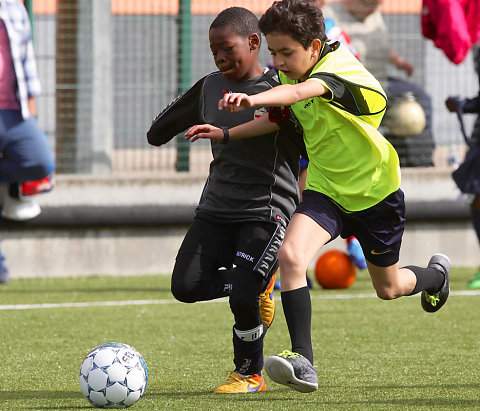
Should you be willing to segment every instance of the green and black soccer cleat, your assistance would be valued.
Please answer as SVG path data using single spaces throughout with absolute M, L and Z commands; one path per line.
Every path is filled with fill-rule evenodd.
M 431 294 L 424 290 L 421 294 L 421 304 L 423 309 L 428 312 L 436 312 L 444 305 L 448 298 L 450 290 L 449 281 L 450 261 L 448 257 L 442 254 L 434 254 L 431 258 L 428 264 L 428 267 L 434 268 L 440 271 L 445 275 L 445 279 L 443 284 L 441 288 L 438 292 Z

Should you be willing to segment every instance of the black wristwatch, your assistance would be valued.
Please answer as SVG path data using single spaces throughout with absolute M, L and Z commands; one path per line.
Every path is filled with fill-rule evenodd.
M 227 127 L 221 127 L 222 131 L 223 129 L 223 134 L 224 138 L 223 139 L 222 144 L 227 144 L 229 140 L 230 136 L 229 132 L 229 128 Z

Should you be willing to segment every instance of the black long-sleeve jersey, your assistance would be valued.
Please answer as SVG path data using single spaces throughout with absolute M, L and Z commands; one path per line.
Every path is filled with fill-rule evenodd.
M 252 220 L 257 221 L 290 219 L 299 200 L 298 181 L 300 153 L 304 151 L 303 136 L 301 130 L 294 121 L 288 121 L 283 123 L 280 131 L 267 135 L 230 141 L 226 144 L 211 141 L 213 160 L 210 165 L 209 175 L 195 213 L 209 220 L 231 222 Z M 219 127 L 233 127 L 252 120 L 256 117 L 267 113 L 268 107 L 246 109 L 237 113 L 232 113 L 218 109 L 218 102 L 227 92 L 239 92 L 251 95 L 268 90 L 279 84 L 275 70 L 268 70 L 261 76 L 240 82 L 230 81 L 219 72 L 214 72 L 201 79 L 193 86 L 167 106 L 155 119 L 147 135 L 148 143 L 159 146 L 168 142 L 176 135 L 194 125 L 207 123 Z

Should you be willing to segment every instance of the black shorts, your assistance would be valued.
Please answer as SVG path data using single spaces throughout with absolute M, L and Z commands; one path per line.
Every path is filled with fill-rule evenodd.
M 358 212 L 346 212 L 327 196 L 311 190 L 304 190 L 303 195 L 303 202 L 299 204 L 295 212 L 305 214 L 315 221 L 331 234 L 332 240 L 339 236 L 346 238 L 350 236 L 355 236 L 361 244 L 366 259 L 374 265 L 386 267 L 398 262 L 401 243 L 405 225 L 405 208 L 403 192 L 399 189 L 372 207 Z
M 234 265 L 244 267 L 256 271 L 266 279 L 277 264 L 277 253 L 284 240 L 285 228 L 280 222 L 261 222 L 214 223 L 208 220 L 196 217 L 185 237 L 178 254 L 191 253 L 204 254 L 220 262 L 223 267 L 230 268 Z

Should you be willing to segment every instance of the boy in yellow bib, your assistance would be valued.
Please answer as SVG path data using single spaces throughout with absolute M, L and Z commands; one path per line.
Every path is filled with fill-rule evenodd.
M 393 147 L 377 130 L 386 108 L 386 96 L 380 84 L 350 52 L 346 47 L 339 43 L 327 45 L 322 11 L 310 0 L 281 0 L 274 3 L 261 18 L 259 26 L 265 36 L 282 84 L 270 90 L 251 96 L 241 93 L 226 94 L 219 102 L 219 108 L 234 112 L 257 106 L 272 106 L 270 114 L 230 129 L 221 129 L 208 125 L 193 126 L 186 134 L 187 139 L 209 138 L 218 141 L 226 141 L 266 134 L 276 130 L 292 118 L 286 114 L 290 109 L 302 126 L 309 162 L 307 180 L 303 198 L 287 228 L 285 239 L 278 253 L 282 287 L 282 302 L 293 349 L 265 359 L 265 370 L 272 380 L 302 392 L 315 391 L 318 387 L 317 375 L 314 367 L 311 340 L 311 303 L 304 272 L 320 247 L 338 236 L 345 238 L 351 235 L 356 236 L 362 246 L 373 285 L 379 298 L 388 300 L 421 292 L 421 305 L 427 312 L 434 312 L 443 306 L 449 296 L 449 258 L 441 254 L 433 255 L 426 268 L 412 266 L 398 267 L 400 246 L 405 224 L 405 210 L 403 193 L 400 189 L 400 170 L 398 157 Z

